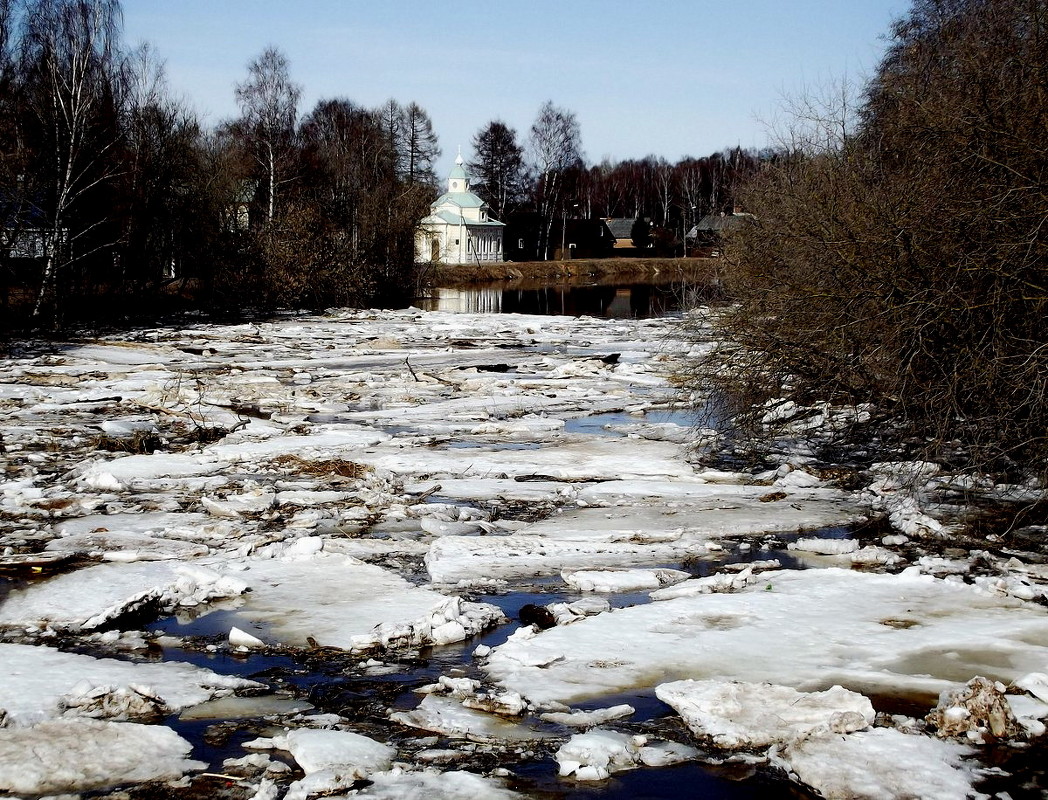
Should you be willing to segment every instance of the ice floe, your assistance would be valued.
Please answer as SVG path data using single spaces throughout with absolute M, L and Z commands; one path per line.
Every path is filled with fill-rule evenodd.
M 192 770 L 203 769 L 206 764 L 188 758 L 193 745 L 164 726 L 82 719 L 63 719 L 42 722 L 30 727 L 0 729 L 0 791 L 31 795 L 76 793 L 153 780 L 173 780 Z
M 0 643 L 0 709 L 6 710 L 8 723 L 17 726 L 29 725 L 65 714 L 78 715 L 80 709 L 92 717 L 107 707 L 102 697 L 115 694 L 118 701 L 107 706 L 119 716 L 125 716 L 136 702 L 135 695 L 160 699 L 166 712 L 174 712 L 232 692 L 237 689 L 258 688 L 259 683 L 238 677 L 222 675 L 191 665 L 177 662 L 137 663 L 63 652 L 51 647 Z M 101 701 L 84 708 L 84 701 L 93 697 Z
M 633 735 L 607 730 L 593 730 L 586 733 L 573 735 L 555 754 L 561 776 L 571 776 L 580 781 L 591 781 L 602 780 L 614 773 L 636 768 L 642 765 L 663 766 L 694 758 L 699 754 L 695 748 L 672 742 L 661 742 L 649 745 L 647 736 Z
M 247 584 L 237 576 L 220 573 L 202 565 L 151 562 L 100 564 L 62 575 L 11 593 L 0 607 L 0 626 L 40 626 L 89 631 L 105 626 L 125 615 L 144 609 L 152 609 L 154 616 L 163 611 L 171 612 L 181 605 L 195 605 L 219 598 L 235 597 L 247 590 Z
M 895 800 L 918 797 L 922 800 L 961 800 L 987 797 L 974 789 L 982 772 L 971 759 L 975 752 L 970 747 L 917 735 L 910 735 L 891 729 L 877 729 L 858 733 L 797 740 L 781 750 L 779 763 L 801 782 L 813 788 L 828 800 Z
M 656 690 L 657 697 L 675 709 L 696 736 L 722 748 L 761 748 L 816 733 L 848 733 L 867 728 L 874 722 L 875 712 L 868 698 L 835 685 L 824 692 L 803 693 L 789 687 L 728 681 L 702 681 L 684 680 L 660 685 Z
M 262 626 L 275 641 L 305 647 L 312 638 L 317 644 L 355 650 L 377 647 L 401 647 L 458 642 L 504 619 L 501 610 L 489 604 L 473 603 L 413 585 L 389 571 L 348 556 L 323 552 L 324 540 L 306 536 L 274 558 L 252 558 L 237 562 L 244 571 L 237 573 L 251 589 L 237 615 Z
M 837 569 L 765 573 L 737 592 L 692 595 L 609 612 L 521 639 L 513 638 L 493 650 L 483 665 L 488 674 L 506 688 L 519 692 L 534 703 L 565 702 L 690 678 L 769 682 L 809 691 L 838 684 L 863 693 L 903 692 L 932 698 L 978 674 L 1007 682 L 1039 668 L 1048 656 L 1048 619 L 1041 609 L 1011 599 L 988 595 L 970 586 L 923 576 L 866 574 Z M 669 593 L 687 583 L 659 591 Z

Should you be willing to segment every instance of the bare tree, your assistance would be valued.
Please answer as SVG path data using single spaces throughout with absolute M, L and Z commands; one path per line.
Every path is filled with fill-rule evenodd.
M 552 225 L 559 209 L 565 173 L 570 167 L 578 165 L 583 159 L 580 128 L 575 113 L 555 106 L 551 101 L 546 101 L 541 107 L 529 133 L 528 148 L 532 166 L 537 176 L 537 206 L 542 219 L 542 233 L 539 244 L 540 256 L 548 260 L 550 253 Z
M 139 289 L 176 276 L 179 263 L 189 249 L 188 238 L 200 239 L 203 233 L 197 223 L 195 209 L 201 202 L 188 197 L 188 187 L 193 183 L 201 162 L 200 127 L 194 115 L 170 97 L 163 63 L 149 45 L 142 45 L 130 54 L 126 62 L 127 89 L 124 111 L 124 168 L 118 184 L 121 191 L 119 206 L 121 210 L 123 278 Z M 190 234 L 191 218 L 195 229 Z
M 354 251 L 368 234 L 362 230 L 362 212 L 367 194 L 384 182 L 395 183 L 397 178 L 392 169 L 392 150 L 379 112 L 361 108 L 347 100 L 321 100 L 303 122 L 300 133 L 304 149 L 304 158 L 306 169 L 306 188 L 314 194 L 327 210 L 327 215 L 333 223 L 348 231 Z
M 74 230 L 72 226 L 74 213 L 93 189 L 112 179 L 120 169 L 111 154 L 120 137 L 116 123 L 120 73 L 119 33 L 122 18 L 118 0 L 37 0 L 26 7 L 21 59 L 25 75 L 28 102 L 38 127 L 40 158 L 38 169 L 46 195 L 41 213 L 47 220 L 43 236 L 44 262 L 41 282 L 32 317 L 39 317 L 46 300 L 54 297 L 59 269 L 100 246 L 76 249 L 100 223 L 99 219 L 82 218 Z
M 266 219 L 270 224 L 274 219 L 278 185 L 287 179 L 281 178 L 282 165 L 292 151 L 297 113 L 297 106 L 301 93 L 301 88 L 290 80 L 289 61 L 278 48 L 271 46 L 265 49 L 260 56 L 248 65 L 248 79 L 236 86 L 235 95 L 243 116 L 244 130 L 249 139 L 255 157 L 262 169 L 267 187 Z

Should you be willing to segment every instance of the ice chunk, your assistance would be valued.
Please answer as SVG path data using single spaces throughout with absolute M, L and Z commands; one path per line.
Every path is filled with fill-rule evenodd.
M 416 709 L 406 712 L 393 712 L 389 718 L 399 724 L 478 742 L 523 741 L 546 738 L 547 734 L 530 729 L 518 724 L 509 722 L 482 712 L 464 707 L 453 698 L 427 694 Z
M 49 542 L 45 549 L 52 552 L 88 555 L 100 555 L 107 558 L 114 554 L 124 555 L 131 553 L 136 554 L 136 560 L 160 560 L 171 559 L 186 560 L 205 555 L 210 551 L 207 546 L 175 539 L 169 539 L 130 532 L 114 531 L 72 534 Z
M 562 573 L 562 578 L 568 586 L 579 591 L 598 592 L 627 592 L 658 588 L 680 582 L 691 577 L 689 572 L 664 568 L 660 569 L 591 570 Z
M 548 712 L 541 715 L 541 719 L 548 722 L 573 727 L 591 727 L 604 724 L 610 721 L 630 716 L 635 713 L 635 709 L 627 704 L 622 704 L 611 707 L 586 711 L 579 710 L 568 712 Z
M 376 773 L 370 776 L 371 785 L 356 792 L 355 796 L 377 800 L 518 800 L 523 796 L 504 787 L 497 779 L 487 778 L 467 772 L 457 771 L 439 772 L 435 770 L 413 771 L 395 769 L 384 773 Z
M 307 775 L 322 770 L 331 770 L 341 777 L 362 778 L 373 772 L 389 769 L 397 748 L 376 741 L 365 736 L 347 731 L 304 729 L 291 730 L 286 736 L 277 739 L 275 744 L 282 749 L 287 749 Z
M 0 708 L 7 709 L 10 724 L 25 725 L 59 715 L 62 698 L 90 695 L 95 687 L 108 687 L 110 693 L 122 687 L 148 687 L 148 695 L 161 699 L 166 708 L 175 711 L 200 703 L 238 688 L 257 688 L 260 684 L 241 678 L 221 675 L 187 664 L 172 662 L 138 664 L 110 659 L 97 659 L 84 655 L 62 652 L 49 647 L 0 643 Z
M 289 645 L 306 646 L 310 637 L 322 645 L 360 651 L 380 646 L 399 647 L 452 643 L 477 633 L 505 618 L 494 605 L 469 602 L 415 586 L 390 571 L 347 556 L 329 553 L 312 545 L 322 542 L 318 537 L 306 537 L 279 558 L 255 558 L 243 560 L 244 574 L 252 587 L 237 615 L 266 626 L 268 634 Z
M 161 562 L 101 564 L 65 574 L 11 593 L 0 605 L 0 625 L 50 625 L 54 627 L 89 630 L 99 628 L 128 613 L 148 609 L 158 613 L 172 610 L 180 604 L 196 604 L 219 598 L 235 596 L 244 592 L 248 586 L 241 580 L 202 566 Z
M 976 743 L 983 743 L 988 739 L 1012 738 L 1018 736 L 1022 730 L 1004 695 L 1004 687 L 982 677 L 974 677 L 964 687 L 943 691 L 938 704 L 927 717 L 928 722 L 935 727 L 938 735 L 942 737 L 964 736 Z
M 859 542 L 852 539 L 806 538 L 802 538 L 794 542 L 790 542 L 787 546 L 789 550 L 801 551 L 827 555 L 838 555 L 856 552 L 859 548 Z
M 561 776 L 572 776 L 581 781 L 603 780 L 613 773 L 635 768 L 642 765 L 663 766 L 694 758 L 699 754 L 696 749 L 688 746 L 669 742 L 648 746 L 648 737 L 605 730 L 593 730 L 586 733 L 573 735 L 570 740 L 559 748 L 555 755 Z
M 265 643 L 257 637 L 244 631 L 236 626 L 232 626 L 229 633 L 228 638 L 229 643 L 235 647 L 256 648 L 265 647 Z
M 157 780 L 173 780 L 190 770 L 205 768 L 205 764 L 187 759 L 193 747 L 168 727 L 83 719 L 65 719 L 42 722 L 31 727 L 0 729 L 0 791 L 33 795 L 82 792 L 126 784 Z
M 1048 619 L 1040 608 L 1010 598 L 985 595 L 969 585 L 912 574 L 884 575 L 832 569 L 770 572 L 737 592 L 684 596 L 587 618 L 524 638 L 512 637 L 493 651 L 481 666 L 494 681 L 535 703 L 568 702 L 689 678 L 768 682 L 803 689 L 818 688 L 831 682 L 862 693 L 905 692 L 926 696 L 929 707 L 942 689 L 956 687 L 957 676 L 983 675 L 1006 682 L 1032 671 L 1040 671 L 1048 659 Z M 685 583 L 659 591 L 668 593 L 689 585 Z
M 868 698 L 837 686 L 823 692 L 803 693 L 789 687 L 754 683 L 686 680 L 659 685 L 655 696 L 675 709 L 695 735 L 723 748 L 761 748 L 816 732 L 848 733 L 870 727 L 876 715 Z
M 960 800 L 986 797 L 973 789 L 977 777 L 975 765 L 965 759 L 974 752 L 966 746 L 917 735 L 909 735 L 893 729 L 876 729 L 849 735 L 827 736 L 795 741 L 781 752 L 781 764 L 796 775 L 801 782 L 813 788 L 828 800 L 894 800 L 898 798 L 920 798 L 924 800 Z

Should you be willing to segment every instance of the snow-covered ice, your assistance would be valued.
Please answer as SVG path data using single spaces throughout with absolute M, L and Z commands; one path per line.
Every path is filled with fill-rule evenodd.
M 789 687 L 729 681 L 702 681 L 684 680 L 660 685 L 656 690 L 657 697 L 675 709 L 696 736 L 721 748 L 760 748 L 816 733 L 849 733 L 869 727 L 874 722 L 875 712 L 868 698 L 835 685 L 824 692 L 803 693 Z
M 902 798 L 920 798 L 924 800 L 961 800 L 987 797 L 973 789 L 981 771 L 971 759 L 975 752 L 967 746 L 904 733 L 891 729 L 876 729 L 865 732 L 797 740 L 780 753 L 783 766 L 796 775 L 801 782 L 815 789 L 827 800 L 898 800 Z
M 51 647 L 0 643 L 0 709 L 6 710 L 8 722 L 15 725 L 27 725 L 58 716 L 66 710 L 62 701 L 71 695 L 78 697 L 97 687 L 110 687 L 113 691 L 125 687 L 141 687 L 162 700 L 167 711 L 177 711 L 243 688 L 257 688 L 259 684 L 246 679 L 218 674 L 192 665 L 174 662 L 152 663 L 135 663 L 113 659 L 98 659 L 85 655 L 62 652 Z
M 469 772 L 453 771 L 440 772 L 436 770 L 408 771 L 401 769 L 396 769 L 383 773 L 375 773 L 370 776 L 371 785 L 356 791 L 354 795 L 375 800 L 516 800 L 525 796 L 506 788 L 498 779 L 486 778 Z
M 580 591 L 609 593 L 638 591 L 648 589 L 655 589 L 685 580 L 690 578 L 690 573 L 681 570 L 665 569 L 633 569 L 631 570 L 589 570 L 563 573 L 562 577 L 568 586 Z
M 89 792 L 92 758 L 119 783 L 179 775 L 195 768 L 171 730 L 149 724 L 154 765 L 108 762 L 90 749 L 108 741 L 118 762 L 139 723 L 181 711 L 183 720 L 236 721 L 273 713 L 292 729 L 278 736 L 308 774 L 292 784 L 268 755 L 240 763 L 258 800 L 353 792 L 362 797 L 499 799 L 518 796 L 497 779 L 456 770 L 468 753 L 508 753 L 530 761 L 559 747 L 560 768 L 577 780 L 696 757 L 689 745 L 638 738 L 628 695 L 657 689 L 705 741 L 774 750 L 774 762 L 828 797 L 965 797 L 978 770 L 961 745 L 900 731 L 866 730 L 871 700 L 903 694 L 912 702 L 954 697 L 977 674 L 990 680 L 1029 737 L 1042 735 L 1048 715 L 1048 626 L 1044 612 L 1048 569 L 1016 551 L 929 557 L 919 548 L 950 534 L 928 487 L 957 492 L 989 489 L 925 463 L 874 465 L 863 492 L 838 489 L 799 447 L 756 475 L 699 466 L 689 448 L 694 431 L 658 416 L 677 400 L 667 378 L 683 353 L 666 321 L 430 313 L 408 310 L 279 314 L 270 320 L 221 326 L 198 321 L 65 343 L 16 342 L 0 365 L 0 558 L 20 579 L 0 582 L 0 705 L 8 739 L 32 748 L 37 724 L 65 742 L 76 725 L 83 754 L 64 761 L 65 784 L 9 792 Z M 505 620 L 498 608 L 466 594 L 488 586 L 512 594 L 517 580 L 563 595 L 547 605 L 557 627 L 540 632 L 525 626 L 498 647 L 466 645 L 480 673 L 436 675 L 416 709 L 370 713 L 366 741 L 334 713 L 290 720 L 311 706 L 278 678 L 279 691 L 258 696 L 258 685 L 173 661 L 144 663 L 163 647 L 167 658 L 241 659 L 245 672 L 273 657 L 301 665 L 332 657 L 351 681 L 403 673 L 417 648 L 455 644 Z M 789 435 L 812 436 L 822 424 L 854 422 L 868 410 L 769 408 Z M 449 761 L 414 750 L 425 769 L 401 764 L 377 729 L 386 723 L 391 740 L 455 738 Z M 174 614 L 203 617 L 188 642 L 155 633 L 104 631 Z M 897 529 L 891 536 L 825 539 L 819 530 L 864 521 L 873 513 Z M 650 603 L 613 611 L 617 594 L 650 591 Z M 0 775 L 16 774 L 26 751 L 2 751 Z M 813 568 L 797 573 L 769 569 L 798 562 Z M 754 710 L 778 709 L 776 725 Z M 431 663 L 458 657 L 447 647 Z M 564 707 L 586 698 L 588 711 Z
M 547 738 L 547 734 L 521 724 L 466 707 L 454 698 L 427 693 L 416 708 L 410 711 L 391 713 L 390 718 L 401 725 L 479 742 L 529 741 Z
M 180 605 L 194 605 L 220 598 L 237 597 L 247 589 L 247 584 L 237 576 L 223 573 L 200 565 L 148 561 L 150 562 L 101 564 L 58 576 L 11 593 L 0 607 L 0 626 L 43 626 L 88 630 L 99 628 L 131 612 L 150 607 L 170 613 Z
M 265 627 L 277 641 L 304 647 L 309 637 L 322 645 L 358 650 L 381 646 L 415 646 L 458 642 L 502 620 L 502 611 L 488 604 L 471 603 L 421 587 L 417 587 L 389 571 L 348 556 L 323 552 L 324 541 L 310 536 L 275 558 L 251 558 L 238 563 L 245 570 L 237 573 L 251 589 L 237 615 Z
M 490 677 L 536 703 L 567 702 L 689 678 L 775 683 L 807 691 L 839 684 L 855 691 L 878 694 L 902 692 L 933 699 L 943 690 L 980 674 L 1007 682 L 1038 669 L 1048 658 L 1048 617 L 1039 609 L 1011 599 L 988 595 L 971 586 L 907 573 L 899 575 L 864 574 L 840 569 L 764 572 L 757 581 L 736 592 L 685 596 L 589 617 L 567 627 L 555 627 L 525 639 L 514 638 L 494 649 L 483 665 Z
M 555 755 L 562 776 L 573 776 L 576 780 L 587 781 L 603 780 L 614 773 L 636 768 L 641 765 L 664 766 L 695 758 L 699 753 L 695 748 L 673 742 L 663 742 L 649 744 L 648 737 L 598 729 L 572 736 L 570 740 L 560 747 Z
M 205 768 L 205 764 L 188 758 L 192 745 L 167 727 L 124 722 L 120 723 L 83 719 L 64 719 L 42 722 L 30 727 L 0 729 L 0 791 L 38 795 L 91 791 L 126 784 L 179 778 L 184 772 Z

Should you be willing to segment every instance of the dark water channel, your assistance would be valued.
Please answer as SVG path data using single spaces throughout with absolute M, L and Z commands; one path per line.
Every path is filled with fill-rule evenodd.
M 565 284 L 535 288 L 522 288 L 511 283 L 494 284 L 482 287 L 456 288 L 432 288 L 426 297 L 419 298 L 414 302 L 422 309 L 432 311 L 483 313 L 512 313 L 546 315 L 591 316 L 610 318 L 647 318 L 665 316 L 681 311 L 694 294 L 692 286 L 684 281 L 664 284 L 639 283 L 611 284 Z

